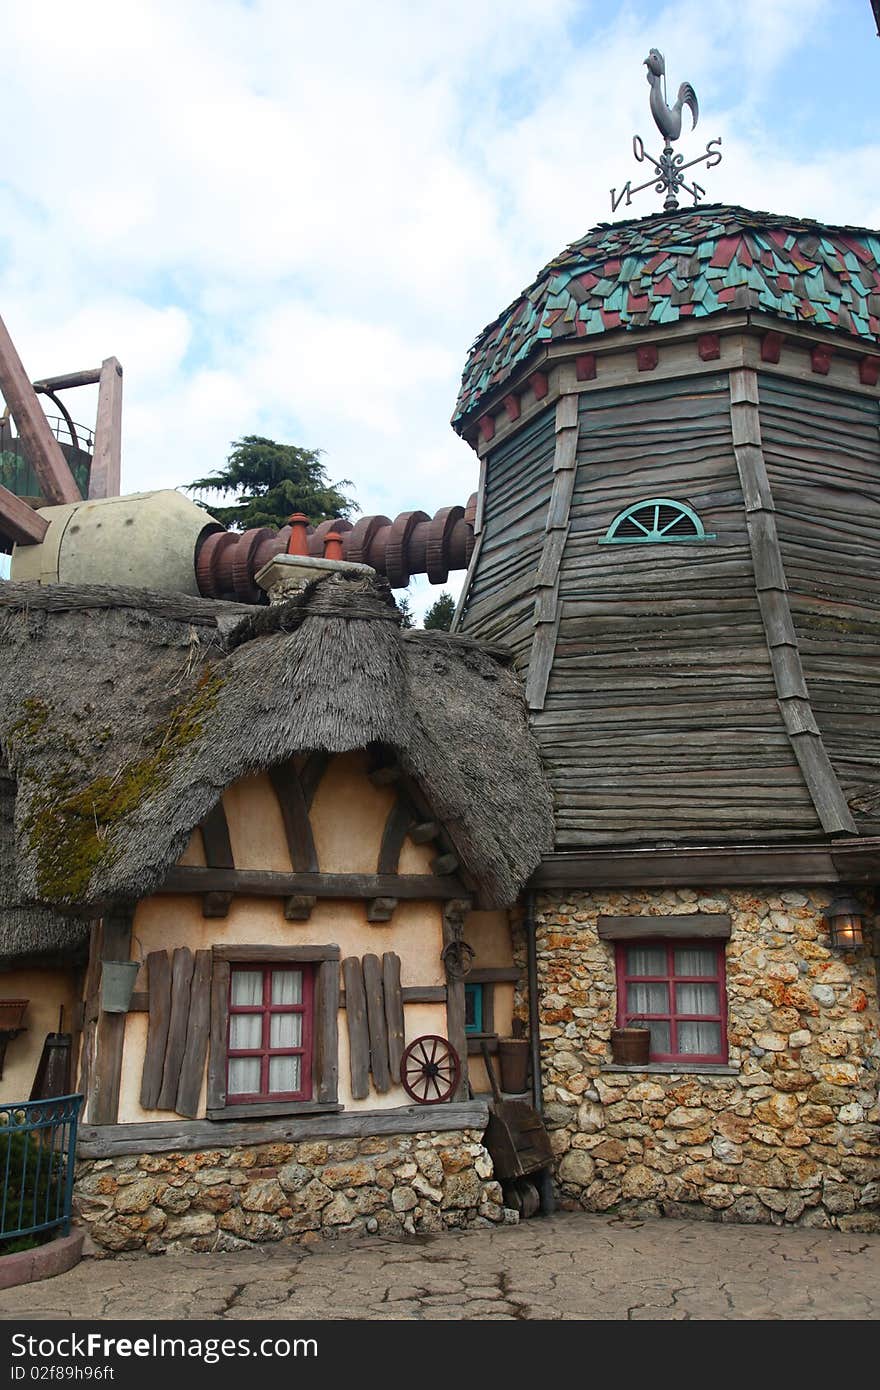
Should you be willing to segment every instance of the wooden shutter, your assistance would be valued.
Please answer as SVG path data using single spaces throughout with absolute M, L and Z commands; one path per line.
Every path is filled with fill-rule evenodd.
M 326 960 L 315 966 L 315 1013 L 314 1028 L 315 1050 L 314 1089 L 315 1100 L 322 1103 L 335 1103 L 338 1098 L 338 1018 L 340 987 L 339 974 L 339 964 L 337 960 Z
M 370 1043 L 363 972 L 359 957 L 346 957 L 342 964 L 346 996 L 346 1011 L 349 1040 L 350 1073 L 352 1096 L 356 1099 L 365 1099 L 369 1093 Z

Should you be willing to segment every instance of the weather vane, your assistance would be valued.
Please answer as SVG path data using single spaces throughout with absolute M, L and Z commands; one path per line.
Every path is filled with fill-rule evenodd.
M 721 137 L 709 141 L 703 154 L 685 163 L 682 155 L 674 152 L 672 146 L 681 133 L 683 107 L 687 106 L 692 114 L 692 129 L 696 127 L 699 115 L 699 106 L 694 88 L 687 81 L 680 85 L 675 106 L 667 105 L 665 81 L 666 70 L 664 56 L 654 47 L 645 62 L 650 89 L 650 109 L 655 122 L 666 142 L 661 155 L 655 158 L 646 153 L 642 139 L 637 135 L 633 137 L 633 153 L 638 162 L 646 160 L 654 167 L 654 175 L 635 189 L 628 180 L 618 194 L 616 189 L 611 190 L 612 212 L 616 211 L 623 199 L 629 205 L 634 194 L 654 185 L 657 193 L 667 192 L 663 210 L 672 211 L 678 208 L 677 190 L 682 189 L 693 197 L 695 205 L 706 191 L 697 183 L 688 184 L 683 177 L 684 170 L 704 161 L 709 169 L 721 162 Z

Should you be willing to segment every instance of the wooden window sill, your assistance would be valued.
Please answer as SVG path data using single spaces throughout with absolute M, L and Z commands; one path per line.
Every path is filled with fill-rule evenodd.
M 260 1119 L 274 1117 L 340 1113 L 344 1109 L 343 1104 L 332 1102 L 294 1101 L 280 1101 L 230 1105 L 220 1108 L 209 1108 L 206 1113 L 207 1119 L 214 1121 Z
M 622 1064 L 608 1063 L 601 1066 L 600 1071 L 615 1073 L 665 1074 L 681 1075 L 686 1074 L 740 1077 L 740 1067 L 726 1064 L 662 1062 L 664 1063 L 633 1064 Z

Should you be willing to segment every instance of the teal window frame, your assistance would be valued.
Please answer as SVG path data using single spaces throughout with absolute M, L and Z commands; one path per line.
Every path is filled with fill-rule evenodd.
M 466 1020 L 469 1011 L 468 1007 L 469 1001 L 473 1001 L 473 1022 L 465 1022 L 465 1034 L 479 1034 L 483 1032 L 484 995 L 485 985 L 481 983 L 471 983 L 465 982 L 465 1001 L 466 1005 L 465 1012 Z
M 690 543 L 712 541 L 717 538 L 716 533 L 707 533 L 698 515 L 687 503 L 667 498 L 651 498 L 633 504 L 615 517 L 604 536 L 599 539 L 599 544 Z M 675 535 L 665 534 L 677 523 L 681 516 L 686 516 L 694 525 L 696 533 L 687 535 Z M 630 518 L 646 533 L 642 536 L 619 536 L 617 532 L 623 523 Z M 649 531 L 634 514 L 654 507 L 654 526 Z M 675 518 L 658 530 L 661 507 L 673 507 L 676 512 Z

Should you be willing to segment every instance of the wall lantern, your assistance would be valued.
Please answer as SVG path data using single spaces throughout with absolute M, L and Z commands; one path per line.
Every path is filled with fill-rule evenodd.
M 852 893 L 842 892 L 835 896 L 827 910 L 826 917 L 829 925 L 832 949 L 842 951 L 851 951 L 860 949 L 864 944 L 861 904 Z

